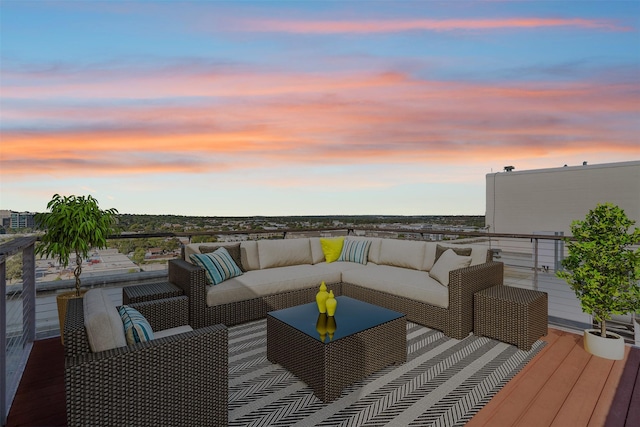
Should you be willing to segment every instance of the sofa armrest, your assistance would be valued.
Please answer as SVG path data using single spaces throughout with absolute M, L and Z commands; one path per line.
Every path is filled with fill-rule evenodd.
M 65 358 L 65 378 L 67 401 L 67 420 L 69 425 L 227 425 L 228 377 L 228 331 L 224 325 L 216 325 L 168 337 L 97 353 L 86 353 Z
M 85 353 L 91 352 L 84 324 L 83 299 L 81 298 L 68 299 L 66 317 L 64 327 L 64 331 L 60 332 L 64 334 L 64 345 L 65 357 Z
M 188 297 L 182 296 L 129 304 L 129 306 L 139 311 L 149 322 L 153 331 L 159 331 L 189 324 L 189 314 Z
M 199 318 L 206 308 L 207 283 L 204 269 L 200 267 L 179 259 L 169 260 L 168 267 L 168 281 L 181 288 L 189 300 L 189 322 L 193 328 L 197 328 L 204 325 L 204 319 Z
M 483 289 L 499 285 L 503 285 L 504 273 L 504 263 L 494 261 L 451 271 L 449 275 L 449 310 L 452 311 L 454 321 L 460 323 L 456 327 L 460 328 L 456 338 L 461 339 L 473 330 L 473 298 L 475 293 Z

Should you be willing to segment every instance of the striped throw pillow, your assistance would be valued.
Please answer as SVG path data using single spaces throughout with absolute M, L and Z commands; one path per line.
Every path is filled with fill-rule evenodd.
M 344 242 L 341 254 L 337 261 L 345 261 L 358 263 L 363 264 L 367 264 L 368 260 L 368 255 L 371 244 L 371 240 L 352 240 L 347 238 Z
M 216 285 L 228 279 L 242 275 L 242 272 L 234 261 L 229 253 L 224 247 L 220 247 L 220 248 L 211 253 L 201 254 L 191 254 L 190 258 L 193 263 L 205 269 L 207 281 L 212 285 Z
M 135 309 L 129 306 L 123 305 L 118 310 L 123 323 L 127 344 L 132 344 L 149 341 L 153 339 L 153 331 L 147 319 L 139 312 Z

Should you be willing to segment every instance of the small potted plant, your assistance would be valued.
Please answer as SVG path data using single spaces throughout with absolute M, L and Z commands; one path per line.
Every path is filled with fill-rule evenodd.
M 568 256 L 561 262 L 564 269 L 557 273 L 558 277 L 565 279 L 576 294 L 585 312 L 592 315 L 595 321 L 599 323 L 600 329 L 589 329 L 584 331 L 584 345 L 586 350 L 593 354 L 610 359 L 618 360 L 624 358 L 624 339 L 617 334 L 606 330 L 606 322 L 611 316 L 638 312 L 640 308 L 640 248 L 634 250 L 630 247 L 640 243 L 640 229 L 631 227 L 636 223 L 629 219 L 621 208 L 609 203 L 604 203 L 589 211 L 584 221 L 574 221 L 571 226 L 573 238 L 567 238 Z
M 61 265 L 65 268 L 69 265 L 70 256 L 75 253 L 75 262 L 76 266 L 74 270 L 75 284 L 75 290 L 57 295 L 58 310 L 60 325 L 61 337 L 63 337 L 64 323 L 68 299 L 82 297 L 80 276 L 82 271 L 82 259 L 88 257 L 90 249 L 95 248 L 101 249 L 107 247 L 107 237 L 115 232 L 117 209 L 100 210 L 96 199 L 91 196 L 62 196 L 55 194 L 47 205 L 48 212 L 35 214 L 35 219 L 37 226 L 45 230 L 45 234 L 40 238 L 40 243 L 36 247 L 36 254 L 55 257 L 59 259 Z

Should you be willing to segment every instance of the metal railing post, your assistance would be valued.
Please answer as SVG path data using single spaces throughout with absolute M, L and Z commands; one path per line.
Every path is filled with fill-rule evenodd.
M 533 289 L 536 290 L 538 289 L 538 256 L 539 240 L 538 238 L 534 238 L 534 274 L 533 285 Z
M 36 296 L 35 273 L 35 244 L 34 243 L 23 249 L 23 263 L 22 267 L 23 275 L 23 321 L 25 337 L 28 343 L 35 341 L 36 333 Z
M 6 326 L 7 322 L 6 297 L 6 259 L 4 255 L 0 255 L 0 288 L 2 292 L 2 297 L 0 300 L 0 319 L 2 319 L 2 326 L 0 329 L 0 341 L 4 343 L 0 357 L 0 425 L 5 426 L 8 414 L 8 404 L 7 381 L 6 377 L 7 369 L 7 345 Z

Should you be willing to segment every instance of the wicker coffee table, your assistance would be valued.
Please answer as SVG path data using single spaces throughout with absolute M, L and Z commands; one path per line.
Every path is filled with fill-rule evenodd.
M 267 357 L 270 362 L 280 364 L 306 383 L 323 402 L 328 402 L 338 398 L 345 387 L 389 365 L 404 363 L 406 359 L 406 315 L 344 296 L 339 296 L 337 310 L 333 320 L 335 324 L 335 332 L 331 334 L 333 324 L 331 319 L 319 313 L 315 302 L 267 313 Z M 327 325 L 328 333 L 322 335 Z

